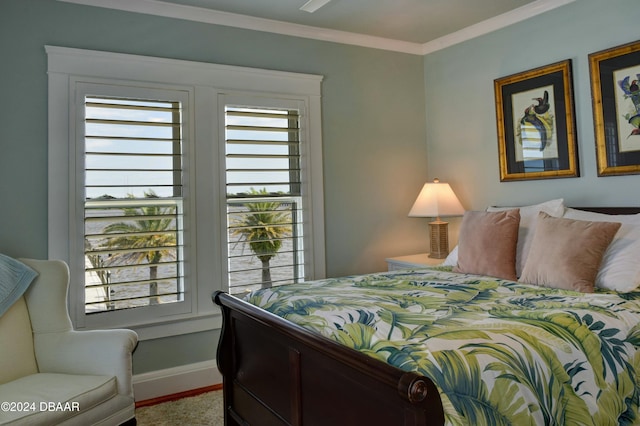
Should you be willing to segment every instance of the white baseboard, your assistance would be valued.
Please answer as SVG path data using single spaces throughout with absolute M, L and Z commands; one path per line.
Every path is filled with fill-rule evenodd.
M 142 401 L 214 385 L 222 383 L 222 376 L 217 367 L 215 360 L 211 360 L 160 370 L 134 375 L 133 380 L 134 393 L 136 401 Z

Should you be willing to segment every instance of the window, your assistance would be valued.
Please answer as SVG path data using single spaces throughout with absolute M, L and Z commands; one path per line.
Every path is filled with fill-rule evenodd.
M 75 134 L 69 139 L 76 154 L 72 204 L 76 206 L 70 243 L 72 252 L 77 254 L 69 259 L 70 268 L 77 272 L 78 291 L 72 294 L 71 300 L 77 326 L 90 328 L 144 322 L 150 318 L 189 314 L 195 311 L 193 296 L 195 288 L 193 273 L 186 269 L 186 259 L 193 250 L 193 241 L 197 225 L 188 203 L 192 189 L 187 184 L 186 176 L 191 170 L 189 156 L 192 139 L 190 135 L 190 98 L 194 97 L 190 88 L 172 88 L 159 84 L 142 87 L 133 82 L 111 81 L 86 81 L 74 81 L 74 110 Z
M 183 244 L 182 151 L 181 102 L 93 96 L 87 95 L 85 99 L 84 117 L 85 211 L 85 314 L 157 304 L 182 302 L 184 298 Z
M 320 77 L 316 76 L 47 46 L 49 86 L 49 257 L 68 261 L 71 277 L 69 296 L 70 311 L 75 328 L 129 327 L 137 331 L 141 340 L 219 328 L 222 320 L 210 297 L 215 290 L 236 291 L 324 277 L 324 234 L 320 108 Z M 259 243 L 278 245 L 278 251 L 269 251 L 269 269 L 264 268 L 246 236 L 259 229 L 248 224 L 248 219 L 265 213 L 277 219 L 278 234 Z M 263 279 L 262 271 L 271 273 L 271 278 Z
M 302 207 L 300 137 L 302 132 L 300 126 L 301 118 L 299 109 L 268 108 L 248 106 L 225 105 L 225 139 L 228 259 L 229 263 L 229 288 L 231 293 L 239 293 L 257 288 L 303 281 L 305 274 L 304 249 L 304 212 Z

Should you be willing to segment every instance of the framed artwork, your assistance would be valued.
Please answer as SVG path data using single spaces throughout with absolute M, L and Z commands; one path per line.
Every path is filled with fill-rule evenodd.
M 596 146 L 598 176 L 633 174 L 640 174 L 640 41 L 631 43 L 590 54 L 589 59 Z
M 500 176 L 500 181 L 573 177 L 579 176 L 571 67 L 571 59 L 512 75 L 496 79 L 494 83 L 496 106 Z

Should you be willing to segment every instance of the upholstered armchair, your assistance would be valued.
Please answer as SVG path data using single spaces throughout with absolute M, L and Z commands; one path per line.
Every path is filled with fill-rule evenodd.
M 103 330 L 77 331 L 73 329 L 68 312 L 67 301 L 69 271 L 65 262 L 55 261 L 20 259 L 39 274 L 24 293 L 0 318 L 0 415 L 0 424 L 31 425 L 104 425 L 135 424 L 135 407 L 132 382 L 132 353 L 137 343 L 137 334 L 130 330 Z

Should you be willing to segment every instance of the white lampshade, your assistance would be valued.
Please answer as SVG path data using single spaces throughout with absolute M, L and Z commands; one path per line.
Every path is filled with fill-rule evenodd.
M 433 181 L 424 185 L 409 213 L 409 217 L 430 217 L 453 216 L 463 215 L 465 210 L 461 204 L 448 183 L 442 183 L 437 178 Z

